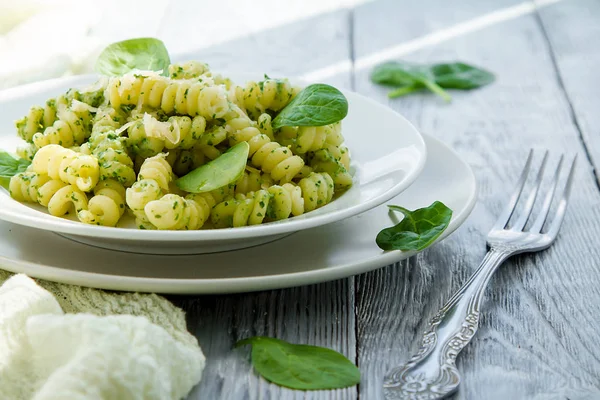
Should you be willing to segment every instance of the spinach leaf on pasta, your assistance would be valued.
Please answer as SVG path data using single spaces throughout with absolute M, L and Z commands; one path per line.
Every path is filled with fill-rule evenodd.
M 133 70 L 142 70 L 161 71 L 164 76 L 168 75 L 168 67 L 170 63 L 170 59 L 169 54 L 164 44 L 161 40 L 154 38 L 135 38 L 114 43 L 108 46 L 102 51 L 97 60 L 95 66 L 96 71 L 105 75 L 113 76 L 117 76 L 125 74 Z
M 322 126 L 331 124 L 340 121 L 345 118 L 348 112 L 348 103 L 346 98 L 338 89 L 326 84 L 312 84 L 303 89 L 273 120 L 272 124 L 275 129 L 285 126 Z
M 196 193 L 209 192 L 235 182 L 239 179 L 246 167 L 249 151 L 249 144 L 246 142 L 240 142 L 215 159 L 197 168 L 193 171 L 175 181 L 176 185 L 181 189 L 187 192 Z

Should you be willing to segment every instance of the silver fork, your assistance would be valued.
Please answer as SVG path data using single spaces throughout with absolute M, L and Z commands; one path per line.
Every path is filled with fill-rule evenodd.
M 457 390 L 461 379 L 455 361 L 458 354 L 470 341 L 477 331 L 482 295 L 492 275 L 504 261 L 515 254 L 540 251 L 549 247 L 555 240 L 564 217 L 572 185 L 576 156 L 570 164 L 568 176 L 558 200 L 558 204 L 552 218 L 548 218 L 560 176 L 564 157 L 561 156 L 551 184 L 543 201 L 538 216 L 529 227 L 525 229 L 535 204 L 543 178 L 548 152 L 544 156 L 535 179 L 534 187 L 526 197 L 521 212 L 516 215 L 515 209 L 523 193 L 531 167 L 533 155 L 532 150 L 528 157 L 523 171 L 508 204 L 489 233 L 487 239 L 489 251 L 475 272 L 439 311 L 432 319 L 424 334 L 419 351 L 404 365 L 392 369 L 384 379 L 384 393 L 386 399 L 430 400 L 443 398 Z

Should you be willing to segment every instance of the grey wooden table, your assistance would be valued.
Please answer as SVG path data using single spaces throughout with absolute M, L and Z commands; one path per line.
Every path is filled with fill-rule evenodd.
M 197 337 L 208 359 L 203 379 L 189 399 L 380 399 L 383 372 L 409 357 L 429 318 L 471 273 L 485 253 L 485 235 L 499 211 L 530 147 L 550 149 L 555 158 L 561 151 L 581 155 L 571 205 L 558 242 L 548 251 L 512 259 L 495 275 L 485 298 L 480 330 L 471 345 L 457 359 L 464 378 L 457 399 L 600 399 L 600 250 L 600 189 L 594 167 L 600 163 L 600 73 L 600 1 L 578 0 L 539 3 L 517 0 L 448 0 L 398 1 L 390 0 L 357 4 L 256 32 L 181 57 L 204 59 L 215 69 L 263 70 L 276 76 L 295 76 L 309 73 L 335 85 L 349 87 L 400 112 L 422 130 L 448 143 L 474 167 L 479 186 L 479 203 L 466 224 L 446 240 L 407 261 L 355 277 L 311 286 L 249 294 L 169 298 L 187 312 L 189 328 Z M 362 373 L 361 385 L 343 390 L 308 392 L 290 391 L 265 382 L 252 372 L 247 352 L 230 350 L 237 340 L 254 335 L 272 336 L 293 342 L 325 346 L 338 350 L 357 363 Z M 386 56 L 420 62 L 459 60 L 483 66 L 498 74 L 496 84 L 470 93 L 453 93 L 454 102 L 448 105 L 428 94 L 389 101 L 385 90 L 369 82 L 370 65 Z M 202 23 L 203 2 L 172 1 L 160 28 L 167 45 L 193 39 L 194 26 Z

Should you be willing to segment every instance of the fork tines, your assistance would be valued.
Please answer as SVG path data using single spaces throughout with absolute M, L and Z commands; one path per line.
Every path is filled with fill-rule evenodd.
M 573 182 L 574 168 L 576 163 L 577 155 L 574 156 L 567 169 L 566 178 L 559 195 L 555 196 L 559 181 L 563 173 L 564 155 L 561 155 L 559 159 L 545 196 L 534 221 L 529 220 L 543 185 L 545 168 L 549 157 L 549 152 L 545 151 L 540 165 L 536 173 L 531 173 L 534 153 L 533 149 L 531 149 L 524 168 L 508 203 L 495 224 L 494 229 L 500 230 L 507 229 L 514 231 L 524 231 L 526 226 L 530 222 L 527 231 L 533 233 L 543 233 L 552 237 L 556 236 L 564 217 Z M 555 204 L 553 217 L 549 219 L 548 217 L 554 203 Z M 528 180 L 532 180 L 531 184 L 527 185 Z M 530 186 L 526 191 L 526 186 Z M 529 194 L 524 195 L 525 191 Z

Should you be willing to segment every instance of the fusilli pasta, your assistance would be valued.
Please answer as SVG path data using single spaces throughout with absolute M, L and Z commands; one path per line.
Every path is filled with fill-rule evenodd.
M 266 76 L 262 81 L 252 81 L 239 85 L 227 78 L 213 73 L 205 62 L 191 61 L 168 66 L 168 77 L 151 71 L 133 71 L 122 76 L 106 77 L 87 89 L 69 91 L 29 110 L 16 124 L 17 133 L 27 144 L 18 150 L 18 155 L 33 162 L 27 170 L 12 177 L 9 186 L 11 196 L 18 201 L 41 204 L 55 217 L 73 212 L 82 223 L 112 227 L 123 226 L 121 222 L 125 215 L 133 216 L 139 229 L 189 230 L 248 226 L 299 216 L 328 204 L 340 190 L 344 190 L 352 184 L 349 152 L 345 146 L 340 123 L 323 126 L 285 126 L 274 129 L 273 121 L 301 90 L 286 79 L 273 79 Z M 249 151 L 245 169 L 238 178 L 221 172 L 230 182 L 215 190 L 201 193 L 189 193 L 180 188 L 177 179 L 216 159 L 240 142 L 248 143 Z

